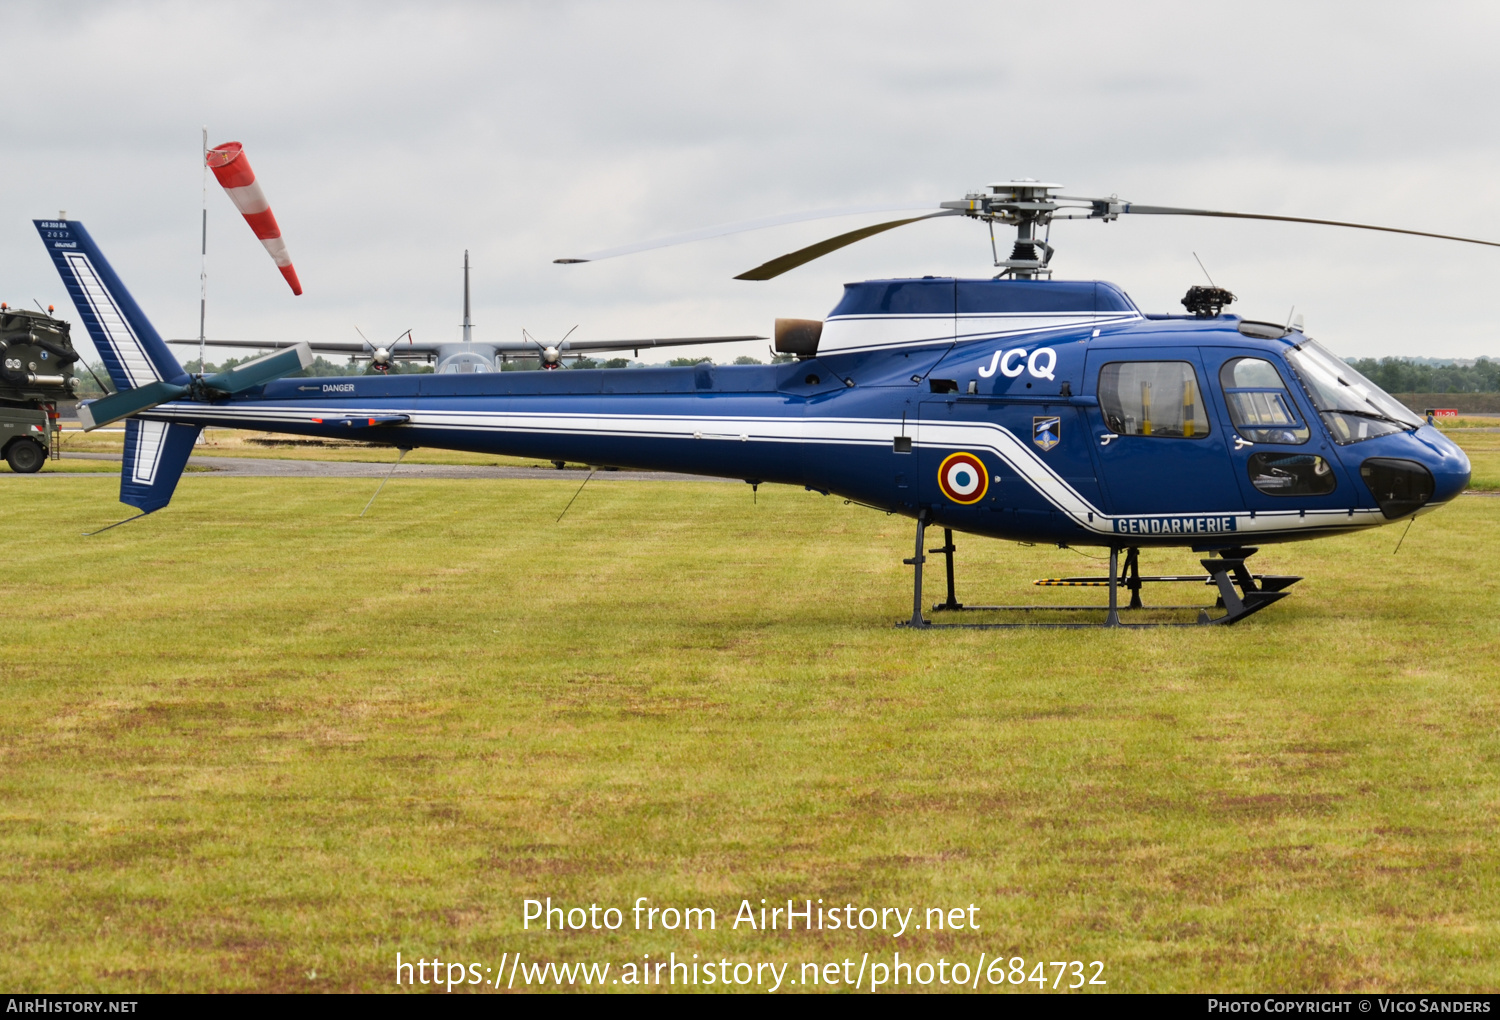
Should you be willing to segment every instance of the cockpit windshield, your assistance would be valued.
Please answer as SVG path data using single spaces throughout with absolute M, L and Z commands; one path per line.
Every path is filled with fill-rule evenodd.
M 1287 358 L 1337 443 L 1345 445 L 1374 437 L 1417 428 L 1424 424 L 1421 418 L 1315 341 L 1308 340 L 1285 353 Z

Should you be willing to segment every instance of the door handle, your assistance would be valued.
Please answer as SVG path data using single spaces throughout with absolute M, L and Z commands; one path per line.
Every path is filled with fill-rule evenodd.
M 1099 436 L 1101 447 L 1108 446 L 1113 439 L 1117 438 L 1117 435 L 1113 433 L 1107 433 Z
M 1234 437 L 1234 450 L 1237 451 L 1256 445 L 1252 442 L 1244 439 L 1238 435 Z

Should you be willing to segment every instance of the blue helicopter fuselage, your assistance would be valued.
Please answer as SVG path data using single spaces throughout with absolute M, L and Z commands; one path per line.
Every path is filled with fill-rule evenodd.
M 799 485 L 965 532 L 1015 540 L 1118 546 L 1188 545 L 1202 550 L 1292 540 L 1374 526 L 1440 506 L 1466 488 L 1471 468 L 1463 452 L 1436 429 L 1410 421 L 1325 416 L 1307 365 L 1288 358 L 1308 343 L 1304 334 L 1222 316 L 1211 319 L 1143 316 L 1120 289 L 1102 282 L 923 279 L 852 283 L 824 325 L 815 357 L 773 365 L 281 379 L 225 401 L 165 403 L 138 416 L 144 420 L 322 436 Z

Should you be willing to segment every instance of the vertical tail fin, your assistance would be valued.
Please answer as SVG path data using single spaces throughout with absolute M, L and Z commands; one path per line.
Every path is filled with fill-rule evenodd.
M 81 224 L 64 220 L 38 220 L 33 221 L 116 388 L 122 392 L 155 382 L 172 381 L 184 375 L 184 371 Z
M 188 380 L 178 362 L 81 224 L 64 220 L 36 220 L 35 225 L 118 392 L 108 399 L 133 405 L 101 419 L 99 424 L 176 396 Z M 119 499 L 147 514 L 168 505 L 202 426 L 128 418 Z M 145 387 L 148 393 L 131 396 L 127 392 Z M 80 415 L 91 425 L 88 407 Z
M 126 436 L 122 468 L 120 501 L 136 507 L 146 514 L 166 506 L 170 501 L 202 426 L 130 418 L 126 420 Z

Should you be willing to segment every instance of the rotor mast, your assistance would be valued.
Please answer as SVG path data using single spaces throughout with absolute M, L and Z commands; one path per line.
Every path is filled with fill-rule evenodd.
M 1015 227 L 1017 232 L 1009 257 L 1001 260 L 995 252 L 994 266 L 1003 270 L 999 275 L 1020 279 L 1031 279 L 1052 274 L 1049 265 L 1054 250 L 1048 242 L 1050 223 L 1058 209 L 1063 208 L 1052 195 L 1064 185 L 1028 179 L 1020 179 L 989 184 L 990 193 L 978 192 L 968 194 L 964 200 L 943 202 L 941 206 L 987 222 L 992 232 L 996 223 Z

